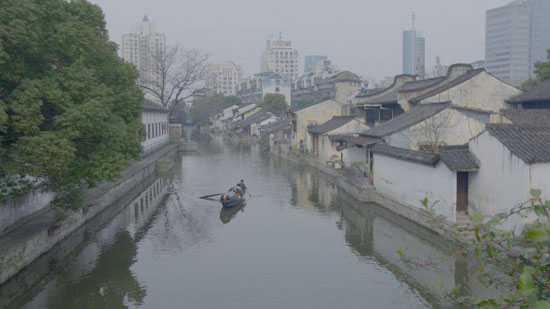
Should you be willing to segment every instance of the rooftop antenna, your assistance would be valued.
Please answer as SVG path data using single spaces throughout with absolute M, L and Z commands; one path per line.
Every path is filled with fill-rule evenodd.
M 279 35 L 279 40 L 282 40 L 282 33 L 280 30 Z
M 415 24 L 416 19 L 414 10 L 412 16 L 412 30 L 415 30 L 416 25 Z

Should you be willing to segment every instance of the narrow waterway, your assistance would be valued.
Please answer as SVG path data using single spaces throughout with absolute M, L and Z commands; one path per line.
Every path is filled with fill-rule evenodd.
M 182 157 L 171 173 L 151 180 L 92 226 L 88 225 L 75 234 L 75 238 L 55 250 L 65 253 L 62 259 L 46 256 L 0 289 L 18 290 L 21 294 L 1 306 L 12 308 L 111 308 L 128 307 L 161 308 L 415 308 L 451 306 L 430 287 L 433 281 L 440 281 L 449 289 L 461 283 L 463 293 L 468 294 L 479 288 L 468 274 L 468 262 L 452 259 L 427 269 L 415 267 L 402 262 L 396 252 L 398 248 L 407 248 L 407 254 L 413 258 L 434 260 L 451 252 L 444 242 L 429 232 L 375 205 L 363 205 L 340 191 L 324 176 L 313 170 L 295 165 L 270 156 L 251 146 L 233 147 L 213 146 L 203 150 L 200 156 Z M 219 203 L 198 199 L 202 195 L 225 191 L 241 178 L 245 179 L 252 196 L 245 207 L 224 210 Z

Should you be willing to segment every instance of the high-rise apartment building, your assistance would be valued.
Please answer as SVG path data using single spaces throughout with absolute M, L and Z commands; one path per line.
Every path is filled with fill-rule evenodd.
M 309 56 L 305 56 L 305 60 L 304 62 L 305 64 L 304 69 L 304 73 L 308 73 L 313 72 L 315 65 L 320 62 L 328 60 L 328 58 L 327 56 L 319 55 L 307 55 Z
M 150 21 L 146 14 L 141 21 L 137 25 L 131 32 L 122 36 L 121 53 L 121 57 L 126 61 L 135 65 L 141 74 L 137 83 L 152 89 L 158 89 L 161 81 L 161 76 L 159 68 L 159 60 L 164 55 L 166 47 L 165 42 L 165 35 L 156 31 L 154 23 Z
M 520 85 L 529 78 L 534 76 L 534 64 L 539 61 L 546 61 L 546 49 L 550 48 L 550 8 L 550 0 L 517 0 L 503 6 L 486 11 L 486 44 L 485 49 L 487 70 L 500 79 L 516 86 Z
M 209 66 L 208 76 L 206 80 L 206 87 L 214 94 L 222 94 L 225 96 L 236 95 L 237 91 L 237 87 L 239 83 L 242 78 L 242 70 L 240 66 L 232 62 L 222 62 L 224 63 L 213 64 Z
M 415 16 L 413 13 L 412 21 L 412 25 L 411 30 L 403 31 L 403 74 L 417 75 L 425 78 L 425 39 L 422 35 L 421 32 L 416 30 L 415 21 Z
M 267 40 L 267 45 L 266 49 L 261 56 L 261 72 L 275 72 L 286 75 L 294 79 L 298 76 L 298 51 L 292 47 L 291 40 L 282 40 L 282 34 L 279 34 L 279 38 L 272 36 Z

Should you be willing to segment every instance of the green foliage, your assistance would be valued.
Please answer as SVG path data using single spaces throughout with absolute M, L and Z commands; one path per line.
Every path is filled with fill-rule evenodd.
M 429 214 L 438 228 L 444 232 L 460 246 L 454 254 L 466 256 L 471 255 L 479 262 L 478 277 L 484 285 L 508 292 L 491 298 L 483 299 L 477 295 L 471 296 L 460 296 L 457 289 L 446 291 L 441 287 L 442 291 L 453 300 L 465 307 L 479 307 L 550 308 L 550 243 L 550 201 L 543 201 L 541 197 L 543 192 L 539 189 L 531 189 L 530 193 L 531 197 L 527 202 L 514 207 L 507 213 L 499 214 L 484 222 L 482 214 L 476 210 L 470 217 L 475 225 L 474 239 L 466 240 L 460 236 L 459 232 L 448 226 L 433 213 Z M 524 227 L 522 235 L 517 235 L 512 231 L 504 231 L 503 225 L 509 218 L 516 217 L 526 218 L 536 216 L 535 220 L 531 225 Z M 403 251 L 397 253 L 406 261 Z M 421 265 L 429 265 L 428 262 Z
M 260 105 L 263 108 L 273 113 L 281 113 L 286 111 L 288 106 L 287 105 L 285 97 L 281 94 L 277 94 L 269 93 L 264 96 L 263 100 Z
M 195 127 L 192 131 L 190 137 L 191 140 L 196 142 L 203 143 L 209 142 L 213 139 L 207 134 L 203 134 L 200 129 L 200 127 Z
M 0 183 L 10 183 L 1 178 L 13 180 L 19 175 L 28 175 L 38 179 L 58 193 L 56 200 L 59 205 L 78 205 L 79 192 L 84 186 L 115 177 L 129 165 L 129 160 L 137 158 L 141 151 L 140 141 L 144 136 L 144 129 L 140 119 L 142 108 L 143 93 L 135 83 L 139 73 L 130 65 L 125 63 L 116 56 L 116 45 L 108 41 L 103 13 L 100 8 L 85 1 L 33 0 L 3 0 L 0 9 Z
M 241 99 L 235 96 L 224 96 L 220 94 L 217 94 L 213 96 L 203 97 L 198 97 L 193 101 L 193 105 L 190 112 L 191 120 L 198 124 L 206 124 L 209 118 L 220 112 L 225 109 L 234 105 L 241 106 L 243 104 Z
M 243 103 L 241 99 L 239 97 L 235 96 L 227 96 L 223 97 L 223 104 L 225 107 L 226 108 L 234 105 L 241 106 L 243 105 Z
M 303 98 L 296 100 L 294 103 L 297 108 L 301 108 L 309 105 L 313 103 L 313 100 L 309 98 Z
M 528 91 L 541 82 L 545 81 L 550 79 L 550 48 L 547 51 L 547 61 L 543 61 L 535 63 L 535 70 L 536 78 L 531 78 L 522 84 L 521 88 L 525 91 Z
M 535 73 L 539 82 L 544 81 L 550 79 L 550 48 L 548 49 L 547 50 L 547 61 L 537 62 L 535 65 Z

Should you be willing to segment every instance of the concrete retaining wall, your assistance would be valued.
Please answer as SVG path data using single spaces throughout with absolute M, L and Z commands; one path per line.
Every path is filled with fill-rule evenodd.
M 51 192 L 44 189 L 34 189 L 18 197 L 10 198 L 0 202 L 0 235 L 7 233 L 10 229 L 19 224 L 28 216 L 33 214 L 46 208 L 54 197 L 54 193 Z
M 102 184 L 95 188 L 88 190 L 84 193 L 84 209 L 70 214 L 68 218 L 61 223 L 56 223 L 55 211 L 51 209 L 31 216 L 28 220 L 0 238 L 0 285 L 6 281 L 43 254 L 47 252 L 89 220 L 107 208 L 144 181 L 155 172 L 155 162 L 160 159 L 174 158 L 177 145 L 167 145 L 140 161 L 134 163 L 114 181 Z
M 406 205 L 397 201 L 391 197 L 376 191 L 375 187 L 361 187 L 349 182 L 346 178 L 341 177 L 337 169 L 332 168 L 323 165 L 312 160 L 301 162 L 291 157 L 280 155 L 279 153 L 271 151 L 272 154 L 281 158 L 298 164 L 301 163 L 305 163 L 310 167 L 312 167 L 324 174 L 328 176 L 329 181 L 354 198 L 363 203 L 371 203 L 376 204 L 402 217 L 406 220 L 410 221 L 439 235 L 445 237 L 446 235 L 440 230 L 435 227 L 430 223 L 430 219 L 420 208 L 409 205 Z

